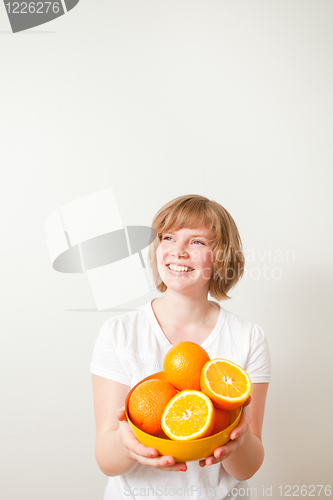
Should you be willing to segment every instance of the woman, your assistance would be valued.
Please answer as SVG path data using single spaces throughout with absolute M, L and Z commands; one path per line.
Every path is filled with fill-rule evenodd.
M 180 498 L 186 496 L 196 499 L 211 497 L 218 499 L 229 498 L 233 499 L 246 498 L 246 479 L 252 477 L 262 464 L 264 453 L 261 437 L 266 395 L 270 378 L 270 362 L 267 342 L 261 328 L 226 311 L 217 302 L 209 299 L 208 293 L 217 301 L 228 298 L 227 292 L 242 278 L 244 261 L 239 233 L 231 215 L 220 204 L 198 195 L 185 195 L 171 201 L 156 214 L 152 224 L 159 236 L 157 246 L 150 253 L 150 266 L 162 296 L 153 300 L 139 310 L 111 318 L 103 325 L 96 343 L 91 365 L 93 381 L 96 427 L 96 457 L 99 467 L 109 478 L 104 499 L 144 497 L 149 496 Z M 131 431 L 124 414 L 124 403 L 130 388 L 145 377 L 162 370 L 164 356 L 171 346 L 181 341 L 191 341 L 201 345 L 211 358 L 224 357 L 243 367 L 250 375 L 253 385 L 251 396 L 246 403 L 239 424 L 232 432 L 228 443 L 214 451 L 214 455 L 198 462 L 176 463 L 173 457 L 159 456 L 157 451 L 139 443 Z

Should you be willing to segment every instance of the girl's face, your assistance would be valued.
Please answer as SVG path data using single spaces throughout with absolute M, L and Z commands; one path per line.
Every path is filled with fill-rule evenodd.
M 161 241 L 157 250 L 157 261 L 158 271 L 163 282 L 167 285 L 168 289 L 189 291 L 193 289 L 197 291 L 200 289 L 208 293 L 210 280 L 213 270 L 212 251 L 210 245 L 210 232 L 204 227 L 199 227 L 194 229 L 184 228 L 176 231 L 163 233 Z

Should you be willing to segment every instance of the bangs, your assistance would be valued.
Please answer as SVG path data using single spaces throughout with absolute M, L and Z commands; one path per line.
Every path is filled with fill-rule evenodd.
M 210 233 L 213 238 L 216 234 L 216 224 L 214 214 L 208 213 L 211 210 L 207 210 L 206 202 L 202 200 L 186 200 L 185 202 L 177 206 L 172 207 L 165 218 L 159 229 L 159 233 L 163 233 L 171 231 L 176 231 L 183 228 L 187 228 L 194 229 L 198 227 L 205 227 Z

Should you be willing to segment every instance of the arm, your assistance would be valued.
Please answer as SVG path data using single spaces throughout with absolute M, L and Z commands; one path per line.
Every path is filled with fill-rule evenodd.
M 261 435 L 264 415 L 265 403 L 268 387 L 268 383 L 257 383 L 252 385 L 252 390 L 250 398 L 250 404 L 244 405 L 242 416 L 239 424 L 232 432 L 230 436 L 231 440 L 225 445 L 215 450 L 214 455 L 200 462 L 200 466 L 211 465 L 214 463 L 221 462 L 226 471 L 232 476 L 240 481 L 248 479 L 254 475 L 260 467 L 263 461 L 264 455 L 264 450 L 261 439 Z
M 164 470 L 178 470 L 181 468 L 186 469 L 186 464 L 178 463 L 176 465 L 173 457 L 158 456 L 157 450 L 145 446 L 137 441 L 129 426 L 124 415 L 124 404 L 130 387 L 92 374 L 94 401 L 94 406 L 96 426 L 96 437 L 95 454 L 97 462 L 102 472 L 108 476 L 114 476 L 123 474 L 133 469 L 137 462 Z
M 119 424 L 116 415 L 117 409 L 124 405 L 124 402 L 129 391 L 129 387 L 119 383 L 92 374 L 93 391 L 94 399 L 94 406 L 96 430 L 95 457 L 100 468 L 103 473 L 109 476 L 113 476 L 125 473 L 132 469 L 135 464 L 135 460 L 131 458 L 127 450 L 124 448 L 119 430 Z

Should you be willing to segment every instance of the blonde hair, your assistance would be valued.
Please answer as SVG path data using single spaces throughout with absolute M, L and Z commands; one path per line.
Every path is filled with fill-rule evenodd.
M 211 234 L 210 246 L 212 250 L 213 272 L 210 282 L 209 291 L 212 297 L 218 300 L 230 298 L 227 293 L 241 278 L 244 272 L 245 261 L 242 249 L 242 242 L 234 220 L 226 209 L 216 202 L 200 195 L 185 195 L 176 198 L 165 205 L 158 211 L 152 222 L 152 226 L 156 231 L 159 238 L 150 246 L 148 258 L 155 286 L 159 292 L 165 292 L 167 287 L 160 277 L 157 269 L 156 250 L 162 238 L 162 234 L 171 231 L 176 231 L 182 228 L 192 228 L 203 226 L 209 230 Z

